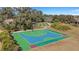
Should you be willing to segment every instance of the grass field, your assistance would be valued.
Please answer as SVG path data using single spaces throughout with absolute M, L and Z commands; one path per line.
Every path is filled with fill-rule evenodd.
M 22 49 L 22 50 L 26 51 L 24 50 L 30 50 L 32 48 L 45 45 L 49 43 L 58 41 L 62 39 L 64 39 L 65 36 L 62 34 L 61 33 L 49 30 L 35 30 L 31 31 L 27 31 L 21 32 L 16 32 L 12 34 L 14 37 L 14 38 Z

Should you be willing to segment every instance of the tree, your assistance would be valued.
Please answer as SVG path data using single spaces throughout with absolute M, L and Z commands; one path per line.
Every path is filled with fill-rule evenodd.
M 4 17 L 2 18 L 5 19 L 13 18 L 14 13 L 13 15 L 13 9 L 10 7 L 5 7 L 3 8 L 2 9 L 2 10 L 0 14 Z

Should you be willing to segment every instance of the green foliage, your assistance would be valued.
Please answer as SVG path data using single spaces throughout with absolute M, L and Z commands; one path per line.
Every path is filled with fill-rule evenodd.
M 14 8 L 16 7 L 11 8 L 9 7 L 5 7 L 1 9 L 0 12 L 0 23 L 4 25 L 1 25 L 2 27 L 8 30 L 21 30 L 32 29 L 33 27 L 33 23 L 31 22 L 36 22 L 34 23 L 39 22 L 44 22 L 43 13 L 42 12 L 35 9 L 34 9 L 27 7 L 22 7 Z M 5 22 L 5 20 L 10 20 L 11 19 L 14 21 L 10 22 L 7 21 L 8 23 Z
M 0 37 L 2 44 L 2 51 L 7 51 L 18 50 L 19 48 L 12 39 L 13 39 L 9 34 L 7 31 L 2 32 L 0 33 Z
M 62 25 L 59 23 L 56 22 L 52 24 L 51 27 L 55 28 L 55 29 L 64 31 L 72 29 L 66 25 Z
M 53 16 L 52 17 L 52 22 L 58 22 L 56 21 L 62 22 L 68 24 L 79 25 L 74 22 L 77 22 L 76 18 L 77 20 L 79 16 L 67 15 L 55 15 Z
M 54 19 L 53 23 L 57 22 L 61 22 L 60 21 L 59 19 Z

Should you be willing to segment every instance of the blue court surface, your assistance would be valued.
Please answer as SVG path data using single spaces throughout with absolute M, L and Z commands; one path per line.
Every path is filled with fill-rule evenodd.
M 26 41 L 26 43 L 21 43 L 23 41 L 19 42 L 20 46 L 25 50 L 24 47 L 22 45 L 25 45 L 25 44 L 27 45 L 26 43 L 28 43 L 29 48 L 31 46 L 34 45 L 34 46 L 43 46 L 44 45 L 53 42 L 61 40 L 65 38 L 65 36 L 62 34 L 58 32 L 56 32 L 51 30 L 33 30 L 33 31 L 16 32 L 16 33 L 13 33 L 13 36 L 14 36 L 15 40 L 19 41 L 19 40 L 25 40 Z M 17 38 L 20 38 L 17 40 Z M 23 42 L 24 42 L 24 41 Z

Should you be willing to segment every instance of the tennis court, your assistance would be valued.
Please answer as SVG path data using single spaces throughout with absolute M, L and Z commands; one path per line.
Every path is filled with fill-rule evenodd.
M 26 31 L 20 32 L 16 32 L 12 34 L 14 38 L 15 39 L 22 49 L 23 50 L 25 50 L 23 51 L 29 50 L 36 47 L 43 46 L 49 43 L 58 41 L 64 39 L 66 37 L 64 35 L 58 32 L 53 31 L 49 30 L 35 30 L 31 31 Z

